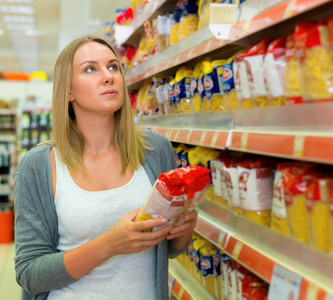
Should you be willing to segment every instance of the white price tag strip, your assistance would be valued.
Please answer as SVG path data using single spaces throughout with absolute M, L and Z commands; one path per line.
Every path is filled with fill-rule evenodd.
M 220 231 L 217 241 L 218 245 L 222 247 L 223 247 L 223 242 L 225 237 L 227 233 L 223 231 Z
M 301 277 L 284 269 L 279 266 L 275 265 L 273 272 L 269 289 L 268 300 L 294 299 L 299 299 L 300 290 L 302 279 Z
M 235 259 L 238 259 L 240 253 L 243 246 L 243 243 L 242 243 L 238 241 L 237 241 L 233 251 L 233 257 L 235 257 Z
M 177 130 L 176 134 L 175 135 L 174 141 L 177 141 L 178 135 L 179 137 L 180 130 Z
M 246 150 L 247 148 L 247 144 L 249 133 L 247 132 L 243 132 L 241 138 L 241 150 Z
M 252 17 L 248 17 L 250 18 L 245 19 L 243 28 L 243 32 L 246 33 L 249 31 L 250 26 L 252 19 Z
M 191 141 L 190 140 L 191 135 L 192 133 L 192 129 L 190 129 L 187 136 L 186 141 L 187 142 Z
M 212 139 L 211 144 L 210 146 L 213 147 L 215 147 L 217 140 L 219 136 L 219 132 L 215 132 Z
M 318 291 L 318 287 L 310 283 L 308 288 L 307 291 L 306 296 L 306 300 L 308 300 L 317 299 Z
M 207 132 L 203 132 L 200 139 L 200 145 L 203 145 L 207 134 Z
M 294 156 L 301 157 L 303 156 L 304 143 L 305 137 L 301 135 L 297 135 L 296 137 L 295 135 L 294 146 Z

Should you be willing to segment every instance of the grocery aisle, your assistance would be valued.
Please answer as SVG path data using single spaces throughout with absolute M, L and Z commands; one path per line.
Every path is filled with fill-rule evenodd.
M 0 244 L 0 300 L 17 300 L 21 299 L 21 288 L 16 282 L 15 277 L 14 262 L 15 248 L 14 244 Z

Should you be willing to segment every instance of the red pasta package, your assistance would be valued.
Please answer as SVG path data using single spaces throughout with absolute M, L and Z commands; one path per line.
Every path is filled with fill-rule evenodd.
M 162 217 L 168 220 L 167 224 L 162 226 L 163 227 L 169 225 L 177 226 L 182 224 L 185 222 L 184 215 L 188 212 L 192 211 L 194 207 L 198 205 L 203 191 L 207 185 L 211 182 L 209 169 L 201 166 L 189 166 L 187 167 L 175 169 L 161 174 L 157 179 L 145 203 L 137 216 L 135 221 L 140 221 Z M 156 230 L 162 227 L 156 227 L 152 230 Z

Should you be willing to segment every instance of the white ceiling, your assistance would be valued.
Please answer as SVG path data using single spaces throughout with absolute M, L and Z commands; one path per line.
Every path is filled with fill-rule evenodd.
M 103 36 L 103 27 L 106 21 L 115 21 L 115 12 L 117 8 L 125 8 L 131 5 L 132 0 L 17 0 L 0 0 L 0 71 L 5 72 L 25 72 L 29 74 L 38 70 L 44 70 L 47 74 L 50 81 L 53 77 L 53 69 L 57 56 L 63 47 L 71 40 L 84 34 L 91 33 L 99 36 Z

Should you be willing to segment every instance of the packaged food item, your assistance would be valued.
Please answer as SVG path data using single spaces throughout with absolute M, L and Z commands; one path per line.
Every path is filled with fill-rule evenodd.
M 299 22 L 296 26 L 294 33 L 287 36 L 286 49 L 286 64 L 285 85 L 286 105 L 302 103 L 303 99 L 301 65 L 301 60 L 304 60 L 306 45 L 305 47 L 307 31 L 314 26 L 314 22 L 305 21 Z
M 268 47 L 267 52 L 264 59 L 264 75 L 266 86 L 267 91 L 268 101 L 271 106 L 281 106 L 285 104 L 285 71 L 286 59 L 285 55 L 286 49 L 286 37 L 281 37 L 271 42 Z
M 246 62 L 244 59 L 244 53 L 236 54 L 233 64 L 234 75 L 234 79 L 236 94 L 238 102 L 238 107 L 242 109 L 248 109 L 253 107 L 251 97 L 251 95 L 249 83 L 247 76 L 247 69 Z
M 193 276 L 194 277 L 196 277 L 196 266 L 194 260 L 193 254 L 194 246 L 194 241 L 201 237 L 197 234 L 198 233 L 193 232 L 191 241 L 190 242 L 188 246 L 188 250 L 190 258 L 189 269 L 189 270 Z
M 168 29 L 170 33 L 169 36 L 169 44 L 172 45 L 173 45 L 179 41 L 179 24 L 182 11 L 181 7 L 182 1 L 180 0 L 175 4 L 175 6 L 173 10 L 173 14 L 170 15 L 168 21 Z
M 268 285 L 259 278 L 256 276 L 248 272 L 242 281 L 242 299 L 245 300 L 266 300 L 268 296 Z
M 179 24 L 178 39 L 179 41 L 183 39 L 198 29 L 198 25 L 199 21 L 197 13 L 197 9 L 196 0 L 189 0 L 187 1 L 183 1 L 181 6 L 181 10 L 182 10 L 180 19 Z
M 181 163 L 182 157 L 182 155 L 183 151 L 187 149 L 187 146 L 183 144 L 180 144 L 176 147 L 175 154 L 177 166 L 179 168 L 183 167 L 182 166 L 182 161 Z
M 221 178 L 221 174 L 220 169 L 223 168 L 223 163 L 221 160 L 217 159 L 213 159 L 211 163 L 211 174 L 212 178 L 213 192 L 214 196 L 213 198 L 214 202 L 215 202 L 222 205 L 222 195 Z
M 219 249 L 216 249 L 216 253 L 215 253 L 213 261 L 214 261 L 214 269 L 215 287 L 215 295 L 218 300 L 222 299 L 221 288 L 222 287 L 221 282 L 221 262 L 220 257 L 221 253 Z
M 192 255 L 195 267 L 195 278 L 197 278 L 203 285 L 204 283 L 203 275 L 202 273 L 200 259 L 200 250 L 201 248 L 209 245 L 209 242 L 201 237 L 197 237 L 197 238 L 193 243 L 193 250 Z
M 185 67 L 181 67 L 177 72 L 175 78 L 176 81 L 175 86 L 175 98 L 177 110 L 180 113 L 190 113 L 191 111 L 190 87 L 190 84 L 193 71 L 192 69 Z
M 304 101 L 309 101 L 324 100 L 332 98 L 333 94 L 333 60 L 331 52 L 329 37 L 327 25 L 323 22 L 321 22 L 310 28 L 306 35 L 306 51 L 304 56 L 304 60 L 301 60 L 302 71 L 302 75 L 303 97 Z
M 171 112 L 169 113 L 172 114 L 177 113 L 176 103 L 175 98 L 175 85 L 176 81 L 177 80 L 173 79 L 169 82 L 168 91 L 168 102 L 169 104 L 167 108 L 167 111 Z
M 292 162 L 281 163 L 280 170 L 282 175 L 284 194 L 285 201 L 287 214 L 287 219 L 289 231 L 292 236 L 301 242 L 308 243 L 309 239 L 309 229 L 307 220 L 306 191 L 307 180 L 306 176 L 309 176 L 314 170 L 314 166 L 306 163 Z
M 215 295 L 215 286 L 214 265 L 214 257 L 216 254 L 217 249 L 212 245 L 211 244 L 207 246 L 200 248 L 199 252 L 200 254 L 200 265 L 202 273 L 203 279 L 204 284 L 208 291 L 213 295 Z
M 309 225 L 309 243 L 316 248 L 326 252 L 330 252 L 330 246 L 332 233 L 330 230 L 330 199 L 333 195 L 333 176 L 321 176 L 317 177 L 311 178 L 306 187 L 307 204 Z
M 157 45 L 158 51 L 161 51 L 167 48 L 168 44 L 168 36 L 169 38 L 168 31 L 167 22 L 169 17 L 166 13 L 165 15 L 158 15 L 157 18 L 157 30 L 156 28 L 157 36 Z
M 234 75 L 233 64 L 235 56 L 231 56 L 233 57 L 228 58 L 225 63 L 223 69 L 223 79 L 222 92 L 224 96 L 225 101 L 226 110 L 235 110 L 239 108 L 237 98 L 235 86 L 235 80 Z
M 223 95 L 223 91 L 222 87 L 223 83 L 223 67 L 225 63 L 225 60 L 216 60 L 212 62 L 203 62 L 203 82 L 205 93 L 205 98 L 203 101 L 203 111 L 222 111 L 226 110 L 226 107 Z
M 149 79 L 145 81 L 142 86 L 139 90 L 138 92 L 137 103 L 136 107 L 137 113 L 138 116 L 149 115 L 150 113 L 150 107 L 148 103 L 148 95 L 151 85 L 151 79 Z
M 228 271 L 228 298 L 226 299 L 231 300 L 237 300 L 237 282 L 238 266 L 239 264 L 233 260 L 232 260 L 229 266 Z
M 269 41 L 268 39 L 263 39 L 262 41 L 248 48 L 245 53 L 243 59 L 245 60 L 247 68 L 247 77 L 249 84 L 253 107 L 263 107 L 268 106 L 267 91 L 266 91 L 264 75 L 264 59 L 266 54 Z
M 229 201 L 228 206 L 230 206 L 237 215 L 241 215 L 242 214 L 240 206 L 239 186 L 238 165 L 237 167 L 239 160 L 231 158 L 223 160 L 223 165 L 224 179 L 228 196 Z
M 273 193 L 273 173 L 264 160 L 260 159 L 256 160 L 252 159 L 246 160 L 238 163 L 239 186 L 240 204 L 242 215 L 250 220 L 265 226 L 270 226 L 270 221 Z
M 159 77 L 154 76 L 151 81 L 151 85 L 149 90 L 148 93 L 148 105 L 150 106 L 150 110 L 152 115 L 158 114 L 160 109 L 161 103 L 160 104 L 161 100 L 159 99 L 158 90 L 158 86 L 162 84 L 163 82 L 163 80 Z
M 198 28 L 200 28 L 204 27 L 208 25 L 210 21 L 210 3 L 214 1 L 210 0 L 199 0 L 198 7 L 198 13 L 199 21 Z
M 154 218 L 163 217 L 168 220 L 167 225 L 171 224 L 174 226 L 180 225 L 184 223 L 184 214 L 192 210 L 197 205 L 206 186 L 211 182 L 209 169 L 201 166 L 187 166 L 189 167 L 175 169 L 161 174 L 157 179 L 148 198 L 138 214 L 135 221 L 140 221 Z M 153 230 L 159 229 L 155 227 Z
M 286 236 L 290 235 L 288 226 L 287 217 L 286 206 L 285 202 L 284 189 L 281 170 L 280 169 L 285 165 L 281 164 L 278 166 L 274 176 L 274 182 L 273 199 L 272 203 L 271 222 L 271 229 L 272 229 Z
M 211 162 L 212 160 L 217 158 L 220 154 L 221 153 L 217 150 L 208 148 L 202 148 L 201 151 L 201 159 L 200 164 L 205 167 L 209 168 L 210 170 L 212 169 L 211 164 Z M 212 201 L 214 200 L 214 188 L 212 183 L 206 187 L 204 194 L 206 198 Z
M 224 254 L 223 253 L 220 257 L 221 261 L 221 276 L 222 280 L 221 285 L 221 292 L 223 297 L 221 298 L 224 300 L 229 300 L 229 273 L 230 273 L 232 269 L 231 264 L 232 264 L 232 260 L 228 255 Z

